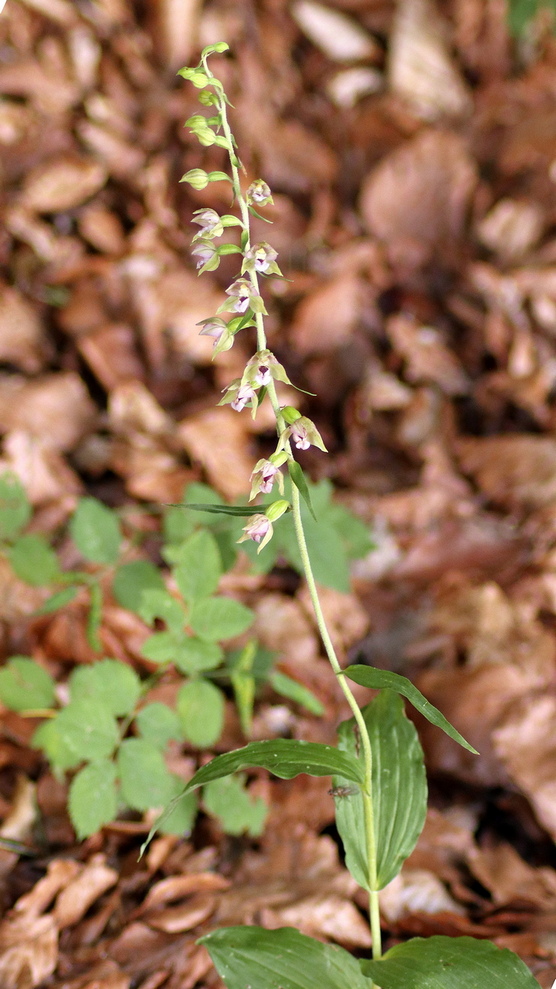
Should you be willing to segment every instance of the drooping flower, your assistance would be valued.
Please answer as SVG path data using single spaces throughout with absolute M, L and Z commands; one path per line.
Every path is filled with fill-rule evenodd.
M 197 257 L 196 268 L 205 268 L 207 271 L 210 264 L 210 270 L 214 270 L 219 265 L 220 261 L 217 247 L 209 240 L 198 240 L 191 252 L 193 256 Z
M 281 271 L 276 263 L 277 252 L 266 241 L 252 246 L 245 252 L 242 271 L 255 271 L 264 275 L 275 274 L 282 275 Z
M 259 493 L 267 494 L 271 492 L 276 478 L 279 484 L 280 492 L 283 493 L 283 477 L 280 470 L 280 466 L 284 461 L 286 454 L 273 454 L 270 459 L 260 459 L 256 464 L 251 474 L 251 489 L 249 501 L 251 500 Z
M 249 309 L 252 296 L 255 294 L 252 285 L 246 279 L 238 278 L 226 290 L 226 294 L 236 298 L 231 310 L 239 313 L 244 313 Z
M 272 523 L 268 517 L 262 514 L 254 514 L 243 528 L 244 535 L 238 539 L 238 544 L 250 539 L 260 544 L 258 552 L 269 542 L 273 534 L 273 528 Z
M 257 179 L 248 187 L 246 195 L 248 204 L 255 203 L 260 206 L 264 206 L 269 204 L 273 204 L 273 201 L 270 188 L 266 182 L 261 179 Z
M 281 434 L 279 440 L 279 449 L 283 449 L 286 445 L 288 440 L 291 440 L 297 449 L 306 450 L 312 445 L 327 453 L 326 448 L 319 432 L 313 422 L 308 417 L 302 416 L 294 408 L 288 407 L 282 410 L 282 414 L 288 424 Z
M 221 218 L 217 212 L 210 208 L 195 210 L 192 222 L 199 224 L 202 229 L 198 232 L 193 239 L 194 241 L 201 238 L 211 238 L 221 236 L 224 230 Z
M 240 385 L 240 386 L 235 397 L 231 403 L 231 407 L 236 411 L 242 411 L 246 404 L 250 401 L 256 398 L 256 392 L 250 385 Z
M 242 380 L 258 387 L 267 386 L 272 379 L 286 383 L 291 384 L 282 365 L 270 350 L 266 349 L 257 352 L 247 363 Z

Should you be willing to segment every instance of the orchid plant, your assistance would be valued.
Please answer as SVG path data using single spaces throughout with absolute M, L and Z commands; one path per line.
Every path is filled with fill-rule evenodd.
M 200 229 L 194 236 L 192 251 L 199 273 L 216 270 L 223 256 L 237 254 L 241 260 L 237 276 L 225 290 L 226 298 L 215 314 L 203 320 L 201 333 L 213 338 L 214 357 L 232 347 L 237 334 L 254 332 L 254 351 L 241 376 L 227 385 L 219 404 L 228 404 L 239 413 L 249 407 L 254 418 L 263 402 L 270 401 L 276 424 L 275 452 L 253 465 L 248 505 L 238 506 L 213 505 L 210 510 L 243 514 L 247 519 L 240 541 L 254 540 L 260 550 L 273 539 L 274 527 L 286 513 L 292 513 L 300 556 L 324 650 L 353 716 L 338 727 L 338 747 L 289 739 L 255 742 L 215 758 L 197 771 L 183 793 L 241 770 L 260 766 L 285 779 L 301 774 L 331 776 L 337 826 L 345 848 L 346 866 L 368 894 L 373 957 L 359 960 L 340 947 L 321 943 L 290 928 L 268 931 L 255 926 L 218 929 L 201 939 L 228 989 L 315 989 L 375 989 L 538 989 L 538 983 L 517 955 L 482 939 L 445 937 L 417 938 L 382 951 L 379 893 L 396 875 L 415 846 L 425 821 L 427 789 L 423 756 L 414 724 L 406 717 L 402 697 L 408 700 L 431 722 L 472 753 L 476 751 L 405 676 L 361 665 L 343 667 L 327 628 L 307 546 L 301 507 L 304 500 L 312 514 L 309 486 L 295 454 L 312 446 L 327 452 L 315 423 L 298 409 L 279 400 L 280 385 L 292 385 L 283 366 L 268 347 L 264 321 L 266 310 L 261 286 L 266 277 L 282 278 L 276 252 L 268 242 L 251 243 L 251 219 L 272 202 L 271 190 L 261 178 L 244 188 L 237 146 L 228 121 L 229 102 L 221 82 L 208 67 L 209 56 L 227 51 L 226 42 L 205 47 L 197 66 L 179 71 L 199 92 L 199 102 L 209 112 L 192 115 L 185 124 L 203 147 L 218 146 L 229 154 L 230 173 L 193 168 L 181 178 L 198 191 L 214 181 L 229 182 L 236 213 L 221 215 L 211 207 L 195 210 L 193 221 Z M 350 681 L 381 692 L 361 710 L 351 688 Z M 239 245 L 222 241 L 230 227 L 239 228 Z M 271 496 L 276 486 L 279 497 L 257 504 L 260 496 Z M 284 481 L 286 472 L 290 480 L 287 490 Z

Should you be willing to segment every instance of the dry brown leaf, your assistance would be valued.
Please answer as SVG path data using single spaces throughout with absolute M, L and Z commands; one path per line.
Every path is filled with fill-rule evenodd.
M 390 922 L 396 921 L 403 917 L 413 913 L 422 913 L 433 914 L 443 912 L 452 912 L 456 914 L 465 915 L 465 910 L 449 893 L 444 884 L 432 872 L 422 869 L 414 869 L 404 868 L 402 872 L 391 881 L 381 892 L 381 911 Z
M 0 375 L 0 432 L 22 431 L 46 442 L 50 448 L 62 451 L 71 450 L 86 431 L 92 428 L 96 415 L 96 411 L 81 377 L 72 372 L 61 372 L 47 375 L 35 380 L 28 380 L 18 375 Z
M 118 872 L 106 865 L 106 859 L 104 855 L 99 854 L 92 857 L 61 891 L 57 898 L 53 914 L 60 929 L 75 925 L 85 914 L 92 904 L 118 881 Z
M 303 355 L 326 354 L 343 346 L 348 342 L 360 320 L 364 297 L 363 283 L 357 275 L 346 273 L 324 284 L 307 295 L 296 309 L 291 329 L 292 339 L 298 352 Z
M 503 262 L 517 262 L 536 245 L 540 238 L 546 221 L 539 203 L 513 200 L 505 198 L 499 201 L 477 225 L 477 234 L 482 243 L 497 254 Z
M 153 0 L 149 6 L 149 22 L 154 44 L 155 50 L 161 62 L 168 71 L 176 70 L 182 66 L 189 64 L 192 48 L 197 34 L 201 5 L 200 0 Z
M 422 263 L 433 253 L 449 247 L 462 235 L 471 196 L 477 180 L 475 164 L 469 154 L 464 141 L 455 133 L 427 129 L 384 158 L 363 183 L 361 198 L 361 208 L 365 222 L 369 230 L 388 245 L 389 249 L 410 263 Z
M 450 52 L 447 24 L 440 16 L 436 6 L 432 0 L 401 0 L 397 5 L 389 46 L 388 81 L 393 92 L 407 100 L 415 112 L 425 120 L 434 121 L 446 116 L 459 116 L 470 113 L 472 105 L 470 92 Z
M 493 501 L 511 508 L 538 507 L 552 502 L 556 496 L 556 441 L 549 436 L 523 435 L 497 436 L 459 440 L 456 447 L 463 470 L 473 476 L 483 493 Z
M 18 430 L 7 434 L 4 440 L 4 455 L 0 463 L 6 469 L 13 471 L 20 479 L 32 504 L 36 505 L 55 500 L 61 501 L 65 511 L 69 513 L 75 505 L 75 496 L 83 491 L 82 483 L 75 472 L 69 467 L 65 459 L 44 439 L 35 437 L 27 432 Z
M 296 928 L 309 937 L 326 938 L 351 948 L 369 948 L 371 944 L 370 931 L 360 912 L 353 903 L 337 895 L 325 891 L 303 898 L 293 904 L 275 908 L 266 908 L 261 911 L 261 923 L 267 930 L 285 926 Z
M 533 867 L 525 862 L 511 845 L 503 843 L 490 848 L 474 848 L 467 860 L 472 873 L 491 894 L 494 901 L 497 905 L 526 901 L 543 910 L 554 909 L 556 902 L 556 871 L 548 867 Z
M 137 350 L 137 336 L 132 327 L 125 323 L 109 323 L 101 326 L 80 338 L 78 344 L 79 350 L 102 386 L 109 392 L 122 383 L 136 378 L 138 383 L 144 376 L 144 367 Z
M 179 905 L 158 910 L 149 911 L 146 918 L 149 925 L 155 929 L 173 934 L 187 931 L 201 924 L 213 914 L 217 906 L 217 899 L 214 895 L 206 894 L 195 894 L 184 903 Z
M 466 394 L 469 389 L 469 382 L 458 359 L 444 340 L 440 331 L 434 327 L 420 325 L 410 318 L 401 314 L 388 319 L 387 332 L 396 350 L 406 361 L 405 375 L 409 381 L 417 383 L 425 381 L 436 383 L 446 395 Z
M 0 361 L 7 362 L 30 374 L 34 374 L 43 369 L 45 360 L 49 353 L 49 348 L 43 323 L 38 312 L 18 290 L 0 284 L 0 307 L 2 314 L 2 320 L 0 324 Z
M 254 465 L 251 449 L 251 440 L 246 431 L 246 426 L 242 417 L 228 407 L 211 408 L 189 417 L 178 424 L 176 435 L 194 463 L 200 464 L 206 472 L 210 483 L 227 498 L 232 499 L 245 494 Z
M 374 41 L 357 21 L 340 12 L 313 0 L 297 0 L 292 7 L 292 15 L 303 32 L 327 57 L 340 62 L 367 60 L 377 55 L 378 47 Z
M 53 916 L 46 916 L 17 916 L 13 918 L 7 917 L 0 925 L 0 983 L 3 989 L 33 989 L 54 973 L 58 957 L 58 933 Z
M 91 159 L 76 159 L 64 156 L 50 162 L 45 166 L 40 166 L 30 174 L 26 180 L 21 193 L 20 204 L 23 209 L 43 213 L 52 213 L 61 212 L 75 208 L 89 199 L 104 186 L 108 174 L 100 163 Z

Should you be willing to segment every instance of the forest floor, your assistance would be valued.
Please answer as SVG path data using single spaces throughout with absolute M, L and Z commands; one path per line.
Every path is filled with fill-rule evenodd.
M 33 529 L 54 538 L 84 493 L 117 508 L 180 502 L 188 482 L 207 481 L 226 499 L 246 498 L 253 463 L 271 448 L 270 422 L 214 405 L 250 355 L 248 333 L 212 364 L 212 340 L 198 336 L 198 321 L 216 312 L 235 269 L 233 256 L 198 280 L 190 255 L 191 213 L 202 206 L 229 210 L 221 183 L 196 193 L 178 181 L 188 168 L 225 168 L 219 148 L 201 149 L 182 125 L 198 108 L 194 89 L 175 75 L 205 44 L 226 40 L 232 55 L 214 59 L 233 105 L 232 121 L 249 181 L 262 176 L 274 191 L 273 228 L 257 223 L 256 236 L 272 243 L 287 281 L 267 280 L 268 340 L 293 381 L 317 397 L 302 396 L 303 411 L 316 421 L 330 454 L 309 450 L 301 462 L 313 479 L 333 481 L 337 498 L 371 528 L 376 549 L 353 564 L 352 592 L 323 591 L 325 609 L 342 655 L 407 675 L 481 753 L 474 758 L 429 725 L 417 722 L 427 761 L 431 804 L 422 838 L 382 901 L 386 945 L 417 934 L 486 936 L 520 954 L 545 989 L 556 979 L 556 43 L 543 26 L 518 42 L 509 36 L 502 0 L 451 0 L 435 8 L 426 0 L 299 0 L 157 0 L 9 0 L 0 18 L 0 313 L 0 467 L 20 476 L 35 510 Z M 213 989 L 221 984 L 197 938 L 220 924 L 290 925 L 366 955 L 370 942 L 362 895 L 341 863 L 328 780 L 254 781 L 272 806 L 261 838 L 229 837 L 204 813 L 187 839 L 160 835 L 137 861 L 150 820 L 128 815 L 78 844 L 66 811 L 67 788 L 29 743 L 37 721 L 3 710 L 0 743 L 0 815 L 33 854 L 0 850 L 3 989 Z M 227 585 L 255 609 L 260 640 L 278 654 L 280 669 L 312 689 L 326 709 L 319 719 L 265 691 L 254 712 L 258 738 L 279 733 L 329 742 L 346 710 L 319 646 L 305 591 L 287 568 L 248 578 L 243 559 Z M 37 619 L 35 597 L 1 562 L 1 652 L 35 656 L 63 685 L 72 667 L 99 658 L 86 640 L 86 612 L 79 604 Z M 144 673 L 136 643 L 142 632 L 109 606 L 99 631 L 106 654 L 124 658 Z M 230 700 L 224 745 L 245 744 Z M 190 750 L 173 758 L 187 778 L 199 753 Z

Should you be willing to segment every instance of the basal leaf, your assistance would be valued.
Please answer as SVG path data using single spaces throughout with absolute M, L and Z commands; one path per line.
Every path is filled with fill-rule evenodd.
M 185 600 L 190 604 L 199 599 L 208 597 L 217 589 L 222 570 L 222 565 L 219 550 L 214 538 L 206 529 L 201 529 L 194 533 L 180 546 L 176 559 L 177 564 L 173 569 L 173 574 L 179 589 Z
M 427 788 L 423 756 L 415 727 L 405 715 L 402 700 L 398 694 L 387 690 L 382 692 L 362 710 L 371 744 L 373 763 L 372 789 L 377 853 L 377 889 L 381 889 L 397 875 L 404 861 L 412 851 L 423 828 L 426 814 Z M 337 826 L 345 848 L 347 867 L 359 884 L 369 890 L 368 858 L 364 821 L 363 799 L 360 791 L 353 794 L 335 796 Z M 355 756 L 361 744 L 355 730 L 355 721 L 351 719 L 339 726 L 339 748 Z M 340 775 L 334 777 L 334 785 L 340 792 L 348 781 Z
M 5 667 L 0 670 L 0 700 L 9 708 L 15 711 L 35 710 L 49 708 L 54 704 L 55 694 L 55 682 L 46 670 L 29 657 L 21 656 L 12 656 Z
M 461 734 L 453 727 L 439 710 L 431 704 L 411 681 L 400 675 L 390 671 L 370 667 L 363 665 L 353 665 L 344 669 L 343 674 L 360 685 L 374 689 L 390 689 L 406 697 L 421 714 L 432 724 L 440 728 L 450 737 L 473 754 L 478 754 L 477 750 L 465 740 Z
M 92 698 L 98 701 L 112 714 L 116 716 L 123 716 L 131 713 L 139 697 L 141 690 L 141 684 L 139 678 L 133 669 L 127 664 L 118 660 L 106 659 L 90 665 L 76 667 L 70 678 L 70 695 L 72 700 L 87 698 Z
M 100 564 L 113 564 L 117 561 L 122 537 L 119 519 L 115 512 L 94 498 L 87 497 L 81 499 L 70 523 L 70 533 L 75 544 L 84 558 L 92 562 Z
M 144 591 L 155 590 L 165 593 L 164 581 L 160 572 L 154 564 L 147 560 L 135 560 L 117 567 L 112 584 L 112 591 L 117 601 L 122 607 L 135 613 L 140 614 Z
M 229 989 L 244 989 L 251 986 L 259 989 L 349 989 L 371 989 L 372 981 L 363 975 L 356 959 L 343 948 L 319 942 L 289 927 L 270 931 L 254 926 L 219 928 L 199 940 L 207 949 L 219 974 Z
M 70 784 L 68 799 L 68 807 L 72 823 L 79 841 L 89 837 L 114 820 L 117 812 L 116 769 L 112 760 L 104 759 L 86 766 L 77 773 Z
M 222 732 L 224 719 L 224 696 L 221 690 L 207 680 L 200 679 L 187 681 L 180 689 L 177 697 L 176 708 L 182 730 L 185 738 L 200 749 L 208 748 L 217 742 Z
M 426 939 L 418 938 L 394 946 L 378 961 L 360 961 L 364 973 L 384 989 L 539 989 L 539 984 L 518 956 L 509 950 L 499 948 L 489 941 L 465 937 L 432 936 Z
M 60 568 L 56 554 L 45 538 L 38 534 L 24 534 L 17 539 L 10 549 L 9 554 L 10 563 L 17 576 L 31 586 L 46 586 L 56 581 L 60 576 Z
M 264 768 L 281 778 L 290 779 L 302 773 L 318 777 L 339 774 L 354 782 L 362 783 L 364 778 L 361 766 L 353 756 L 328 745 L 289 739 L 276 739 L 251 743 L 237 750 L 217 756 L 211 762 L 199 769 L 188 783 L 184 792 L 190 791 L 212 780 L 221 778 L 240 770 L 256 767 Z
M 253 611 L 234 599 L 223 596 L 215 596 L 195 602 L 191 609 L 189 620 L 190 626 L 197 635 L 210 641 L 225 640 L 237 636 L 247 630 L 254 620 L 255 616 Z
M 117 762 L 122 795 L 129 807 L 141 811 L 166 806 L 175 794 L 174 778 L 167 769 L 163 756 L 159 749 L 145 739 L 129 738 L 123 741 L 118 751 Z

